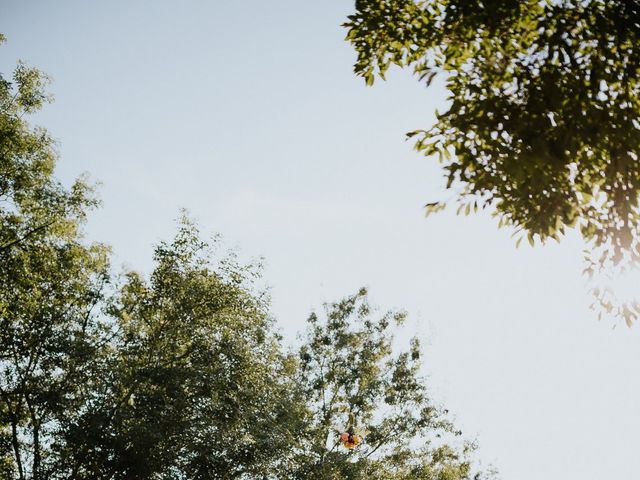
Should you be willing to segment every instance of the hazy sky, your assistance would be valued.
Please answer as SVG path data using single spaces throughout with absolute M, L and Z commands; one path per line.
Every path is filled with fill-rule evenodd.
M 499 230 L 490 215 L 460 216 L 447 212 L 425 219 L 421 207 L 426 202 L 446 198 L 436 160 L 421 158 L 403 138 L 406 131 L 431 125 L 435 109 L 446 104 L 441 84 L 427 90 L 404 73 L 391 74 L 388 81 L 368 89 L 352 72 L 353 55 L 340 26 L 354 6 L 348 1 L 68 1 L 0 0 L 0 30 L 8 36 L 8 44 L 0 49 L 0 71 L 7 73 L 19 57 L 51 74 L 56 102 L 35 119 L 61 141 L 58 175 L 67 183 L 84 171 L 103 183 L 100 192 L 105 206 L 89 218 L 88 235 L 113 245 L 116 265 L 148 271 L 153 243 L 171 237 L 180 207 L 188 208 L 206 233 L 218 232 L 246 258 L 265 256 L 265 276 L 272 289 L 273 311 L 286 338 L 293 339 L 312 308 L 368 285 L 373 302 L 383 308 L 404 307 L 411 316 L 401 338 L 418 333 L 426 345 L 426 367 L 434 399 L 447 405 L 468 437 L 478 439 L 482 461 L 497 466 L 505 480 L 636 478 L 640 467 L 638 435 L 640 431 L 640 328 L 628 329 L 611 321 L 598 322 L 588 308 L 590 301 L 581 273 L 581 245 L 576 235 L 544 248 L 516 248 L 508 230 Z

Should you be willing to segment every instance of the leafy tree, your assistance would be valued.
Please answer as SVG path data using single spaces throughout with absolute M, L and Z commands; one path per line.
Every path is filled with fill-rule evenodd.
M 258 273 L 252 266 L 239 266 L 232 256 L 214 264 L 209 246 L 200 239 L 194 226 L 184 219 L 173 243 L 160 243 L 155 252 L 155 269 L 148 280 L 135 273 L 130 273 L 110 311 L 117 324 L 117 335 L 112 341 L 112 355 L 103 376 L 96 380 L 93 396 L 67 430 L 65 452 L 73 478 L 146 479 L 151 478 L 196 479 L 273 478 L 289 459 L 296 422 L 300 421 L 303 410 L 292 379 L 294 364 L 281 350 L 278 337 L 273 334 L 265 297 L 252 292 L 251 281 Z
M 394 355 L 390 331 L 405 318 L 402 313 L 389 312 L 374 320 L 364 291 L 327 307 L 326 322 L 312 314 L 305 342 L 295 357 L 285 354 L 267 311 L 267 299 L 251 286 L 259 271 L 252 266 L 240 266 L 232 256 L 214 263 L 212 250 L 189 221 L 183 220 L 174 241 L 160 244 L 155 251 L 156 266 L 148 279 L 130 272 L 108 312 L 117 324 L 102 372 L 95 371 L 88 387 L 93 393 L 65 425 L 63 441 L 56 445 L 55 454 L 64 459 L 59 478 L 163 479 L 251 479 L 284 478 L 317 479 L 344 478 L 463 480 L 471 478 L 470 445 L 455 440 L 461 434 L 447 421 L 443 411 L 432 404 L 419 374 L 420 345 L 414 338 L 409 351 Z M 351 454 L 341 449 L 337 438 L 352 413 L 366 433 L 366 442 Z M 454 443 L 441 442 L 440 436 L 453 438 Z
M 287 418 L 296 420 L 298 408 L 288 381 L 294 364 L 280 353 L 278 339 L 271 332 L 264 298 L 253 296 L 244 285 L 253 272 L 227 259 L 214 272 L 204 258 L 205 246 L 186 223 L 173 244 L 161 244 L 156 250 L 157 267 L 149 281 L 132 272 L 114 299 L 105 288 L 110 280 L 107 247 L 83 243 L 81 227 L 89 210 L 98 205 L 87 182 L 81 178 L 68 190 L 53 177 L 57 157 L 54 142 L 44 129 L 30 127 L 25 119 L 51 98 L 46 93 L 47 77 L 20 63 L 10 79 L 0 79 L 0 477 L 9 479 L 212 478 L 264 477 L 277 469 L 288 457 L 273 452 L 289 443 Z
M 267 298 L 253 283 L 261 271 L 254 265 L 243 266 L 231 254 L 216 262 L 213 247 L 201 239 L 195 226 L 184 218 L 173 241 L 160 243 L 154 250 L 155 267 L 149 277 L 130 271 L 117 283 L 110 272 L 108 247 L 85 242 L 81 231 L 88 212 L 98 203 L 84 178 L 67 190 L 53 175 L 57 157 L 53 142 L 45 130 L 31 127 L 24 118 L 47 102 L 46 76 L 19 63 L 10 81 L 0 77 L 0 478 L 9 480 L 168 479 L 203 479 L 345 478 L 461 480 L 471 476 L 467 445 L 457 448 L 435 441 L 435 436 L 456 434 L 439 409 L 430 403 L 424 382 L 419 378 L 419 344 L 414 340 L 409 351 L 394 356 L 390 330 L 404 315 L 391 312 L 374 321 L 364 291 L 327 307 L 327 321 L 311 316 L 307 341 L 296 356 L 286 352 L 269 316 Z M 350 413 L 367 429 L 365 444 L 349 455 L 339 449 L 335 438 Z
M 92 314 L 102 295 L 107 277 L 107 249 L 99 244 L 83 244 L 81 228 L 87 210 L 96 205 L 89 185 L 82 178 L 67 190 L 52 176 L 56 158 L 53 142 L 45 130 L 30 127 L 24 117 L 37 111 L 48 98 L 44 91 L 46 79 L 39 71 L 18 64 L 11 81 L 0 76 L 0 448 L 0 471 L 4 478 L 33 479 L 48 479 L 54 460 L 48 454 L 48 444 L 57 434 L 58 427 L 68 411 L 74 408 L 87 372 L 87 366 L 95 358 L 101 327 Z
M 541 1 L 395 0 L 356 0 L 356 12 L 348 18 L 348 38 L 358 54 L 355 70 L 370 86 L 376 75 L 382 78 L 392 64 L 409 69 L 428 86 L 436 75 L 443 74 L 450 102 L 433 127 L 408 133 L 416 140 L 416 149 L 427 155 L 438 154 L 444 170 L 447 188 L 454 189 L 461 210 L 491 207 L 502 225 L 513 226 L 530 240 L 560 239 L 569 228 L 577 227 L 589 246 L 586 273 L 623 267 L 640 259 L 640 237 L 639 233 L 640 149 L 640 3 L 632 1 L 577 0 Z M 619 311 L 629 323 L 640 314 L 640 305 Z M 445 202 L 427 203 L 427 213 L 443 209 Z
M 323 321 L 315 314 L 310 315 L 306 341 L 299 351 L 301 365 L 298 376 L 312 415 L 301 435 L 301 449 L 298 470 L 292 478 L 309 479 L 400 479 L 451 480 L 471 478 L 471 466 L 468 455 L 472 449 L 470 444 L 455 445 L 455 440 L 460 434 L 446 418 L 446 411 L 434 405 L 430 400 L 424 379 L 420 377 L 420 346 L 417 338 L 412 338 L 409 351 L 393 354 L 391 330 L 403 322 L 405 315 L 401 312 L 388 312 L 376 318 L 367 300 L 367 292 L 363 289 L 355 295 L 326 306 L 326 317 Z M 344 449 L 339 439 L 340 433 L 345 431 L 350 416 L 355 419 L 365 435 L 365 443 L 351 451 Z M 442 442 L 440 437 L 452 439 L 454 444 Z

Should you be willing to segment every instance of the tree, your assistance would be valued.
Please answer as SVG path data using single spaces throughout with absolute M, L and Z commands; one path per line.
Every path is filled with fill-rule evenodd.
M 469 443 L 456 446 L 455 439 L 461 435 L 446 418 L 447 411 L 434 405 L 429 397 L 425 381 L 420 376 L 420 345 L 417 338 L 412 338 L 409 350 L 398 354 L 394 352 L 391 330 L 404 321 L 404 312 L 388 312 L 376 318 L 368 302 L 366 290 L 362 289 L 357 294 L 325 306 L 326 318 L 321 320 L 315 313 L 309 317 L 306 341 L 298 352 L 301 362 L 297 380 L 303 389 L 311 415 L 301 435 L 298 469 L 291 478 L 308 479 L 360 479 L 369 478 L 383 480 L 418 479 L 459 480 L 472 478 L 472 468 L 468 455 L 473 448 Z M 365 436 L 365 443 L 350 452 L 342 447 L 339 436 L 347 427 L 350 417 L 355 419 Z M 450 443 L 442 442 L 443 438 L 449 438 Z
M 67 190 L 52 176 L 57 156 L 51 139 L 45 130 L 30 127 L 24 117 L 37 111 L 48 98 L 44 90 L 46 78 L 38 71 L 19 64 L 13 74 L 12 82 L 0 76 L 0 447 L 0 470 L 4 478 L 33 479 L 48 479 L 55 460 L 47 454 L 49 442 L 56 437 L 58 427 L 68 411 L 75 409 L 90 364 L 96 357 L 102 325 L 92 313 L 103 296 L 108 267 L 107 249 L 100 244 L 84 244 L 81 229 L 87 210 L 96 205 L 89 185 L 82 178 Z
M 155 268 L 148 279 L 131 272 L 108 310 L 116 325 L 102 369 L 90 376 L 87 388 L 92 391 L 85 404 L 72 413 L 53 452 L 59 458 L 60 474 L 51 478 L 95 479 L 251 479 L 292 478 L 296 479 L 369 478 L 384 480 L 418 479 L 459 480 L 472 478 L 471 445 L 455 440 L 460 434 L 445 417 L 445 412 L 430 402 L 425 382 L 420 377 L 420 345 L 414 338 L 409 351 L 393 354 L 391 329 L 403 321 L 403 313 L 389 312 L 374 320 L 364 290 L 327 307 L 327 321 L 311 315 L 306 338 L 296 357 L 286 353 L 274 332 L 266 298 L 251 286 L 260 270 L 239 264 L 232 256 L 216 262 L 209 244 L 201 239 L 194 225 L 184 218 L 174 241 L 160 243 L 155 251 Z M 341 450 L 337 437 L 351 413 L 366 433 L 366 442 L 351 454 Z M 438 437 L 450 437 L 454 443 L 441 442 Z
M 112 353 L 106 371 L 93 382 L 94 394 L 67 428 L 63 454 L 68 458 L 67 469 L 74 479 L 183 479 L 274 478 L 289 458 L 302 408 L 292 376 L 294 365 L 290 357 L 282 352 L 278 337 L 274 335 L 265 297 L 252 290 L 251 281 L 260 272 L 251 266 L 241 266 L 230 256 L 216 263 L 208 244 L 200 239 L 196 228 L 184 218 L 173 242 L 160 244 L 155 250 L 155 269 L 148 280 L 136 273 L 130 273 L 109 311 L 117 325 L 117 334 L 111 342 Z
M 155 269 L 147 276 L 131 271 L 117 282 L 111 272 L 107 246 L 85 242 L 82 229 L 87 213 L 98 204 L 85 178 L 66 188 L 53 176 L 57 155 L 47 131 L 31 127 L 24 118 L 46 102 L 46 76 L 19 63 L 11 81 L 0 78 L 0 478 L 10 480 L 238 479 L 331 478 L 395 480 L 414 478 L 445 480 L 469 479 L 468 445 L 457 448 L 435 442 L 434 436 L 456 433 L 438 408 L 430 403 L 424 382 L 419 377 L 419 344 L 414 340 L 409 351 L 394 356 L 390 328 L 404 317 L 391 312 L 374 321 L 363 292 L 327 307 L 327 322 L 311 316 L 307 341 L 297 356 L 287 351 L 275 330 L 266 295 L 254 285 L 261 272 L 257 265 L 241 265 L 232 253 L 217 260 L 212 244 L 202 240 L 196 227 L 184 217 L 172 242 L 161 242 L 154 250 Z M 367 431 L 365 444 L 350 456 L 337 450 L 336 433 L 351 412 Z
M 590 250 L 587 256 L 587 273 L 623 267 L 640 261 L 640 209 L 637 202 L 640 190 L 640 82 L 640 5 L 633 1 L 575 0 L 541 1 L 393 0 L 356 0 L 356 12 L 349 17 L 347 37 L 358 54 L 355 70 L 371 86 L 376 75 L 382 78 L 392 64 L 409 69 L 428 86 L 437 74 L 444 75 L 450 102 L 447 111 L 436 115 L 438 120 L 432 128 L 410 132 L 417 150 L 427 155 L 439 154 L 448 188 L 456 190 L 456 201 L 467 214 L 473 209 L 491 207 L 502 225 L 512 226 L 532 243 L 552 238 L 559 240 L 569 228 L 578 227 Z M 640 304 L 619 312 L 629 324 L 640 312 Z M 445 202 L 427 203 L 427 213 L 445 208 Z
M 258 478 L 272 474 L 286 459 L 289 419 L 296 420 L 297 405 L 288 382 L 294 364 L 281 352 L 278 338 L 272 332 L 264 298 L 253 294 L 244 286 L 255 271 L 239 266 L 230 257 L 213 270 L 205 257 L 206 246 L 188 223 L 184 223 L 174 243 L 156 247 L 157 267 L 149 281 L 132 271 L 119 289 L 108 288 L 111 281 L 107 247 L 83 242 L 82 228 L 87 212 L 98 204 L 90 185 L 82 177 L 68 190 L 53 177 L 57 157 L 54 142 L 44 129 L 30 127 L 25 118 L 49 100 L 46 76 L 20 62 L 11 80 L 0 78 L 0 477 L 11 479 L 237 478 L 248 475 Z M 281 446 L 284 454 L 273 455 Z

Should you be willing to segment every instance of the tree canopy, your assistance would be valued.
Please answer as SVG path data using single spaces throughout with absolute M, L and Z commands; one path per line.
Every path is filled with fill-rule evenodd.
M 251 279 L 257 272 L 250 266 L 241 266 L 229 256 L 216 263 L 208 244 L 199 238 L 193 225 L 184 219 L 174 240 L 159 244 L 155 250 L 155 268 L 148 279 L 131 271 L 106 310 L 115 328 L 108 341 L 110 347 L 103 357 L 104 369 L 92 379 L 91 394 L 72 421 L 66 421 L 61 453 L 66 460 L 66 469 L 79 479 L 110 478 L 118 479 L 179 478 L 200 479 L 267 478 L 280 470 L 290 456 L 293 431 L 302 409 L 292 381 L 293 363 L 283 351 L 272 329 L 265 299 L 251 290 Z
M 447 419 L 446 411 L 432 402 L 424 379 L 420 377 L 421 353 L 419 339 L 413 338 L 407 351 L 397 352 L 392 348 L 393 338 L 391 332 L 404 322 L 405 312 L 386 312 L 379 314 L 369 305 L 366 289 L 325 307 L 324 319 L 315 313 L 309 317 L 306 340 L 299 351 L 300 365 L 298 376 L 311 413 L 303 435 L 305 450 L 300 479 L 377 479 L 381 480 L 410 479 L 471 479 L 473 469 L 468 454 L 474 449 L 473 445 L 455 440 L 461 435 Z M 351 453 L 345 453 L 338 438 L 349 422 L 349 417 L 355 419 L 366 439 L 366 443 Z
M 205 241 L 193 223 L 183 216 L 173 240 L 159 243 L 154 250 L 154 268 L 148 276 L 130 270 L 121 276 L 113 275 L 108 246 L 86 241 L 82 227 L 90 210 L 98 205 L 91 186 L 82 177 L 67 189 L 54 176 L 57 152 L 47 131 L 30 126 L 26 119 L 48 100 L 45 75 L 20 63 L 10 79 L 0 78 L 0 478 L 9 480 L 240 479 L 399 479 L 460 480 L 482 477 L 470 460 L 471 445 L 462 442 L 443 410 L 430 401 L 425 380 L 420 375 L 420 348 L 416 339 L 405 353 L 393 349 L 391 330 L 404 316 L 390 312 L 375 319 L 364 290 L 326 307 L 326 319 L 311 315 L 306 336 L 297 350 L 284 344 L 275 327 L 266 294 L 255 286 L 261 272 L 257 265 L 240 263 L 233 254 L 217 254 L 218 241 Z M 353 452 L 340 448 L 336 440 L 350 413 L 364 430 L 365 443 Z
M 102 299 L 108 277 L 108 250 L 100 244 L 86 244 L 82 238 L 81 226 L 89 209 L 97 204 L 90 187 L 82 178 L 67 190 L 52 176 L 57 156 L 53 141 L 44 129 L 30 127 L 24 117 L 38 110 L 48 98 L 44 90 L 47 78 L 37 71 L 19 63 L 11 81 L 0 77 L 0 429 L 0 444 L 4 447 L 0 455 L 0 469 L 4 469 L 3 478 L 46 478 L 53 458 L 43 453 L 57 437 L 61 419 L 78 405 L 88 373 L 87 366 L 95 362 L 103 325 L 92 313 Z
M 356 0 L 354 13 L 346 23 L 347 38 L 358 53 L 354 71 L 372 85 L 376 76 L 383 78 L 391 65 L 408 68 L 428 87 L 436 75 L 442 75 L 449 94 L 447 111 L 437 114 L 436 125 L 407 134 L 416 140 L 415 148 L 428 156 L 438 153 L 448 188 L 455 191 L 456 203 L 468 213 L 473 209 L 490 207 L 503 225 L 512 226 L 532 243 L 552 238 L 558 240 L 572 227 L 578 228 L 589 246 L 586 273 L 637 262 L 640 258 L 640 209 L 637 202 L 640 191 L 640 48 L 640 3 L 633 1 L 575 0 L 483 1 L 451 0 Z M 627 311 L 620 311 L 628 321 L 639 317 L 640 304 Z M 445 202 L 429 202 L 426 207 L 429 213 L 445 208 Z

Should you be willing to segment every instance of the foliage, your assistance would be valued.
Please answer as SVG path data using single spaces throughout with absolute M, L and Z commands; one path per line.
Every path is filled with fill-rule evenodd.
M 322 320 L 315 314 L 310 315 L 306 340 L 299 352 L 301 366 L 298 376 L 312 413 L 304 433 L 304 458 L 295 478 L 306 479 L 359 478 L 386 479 L 470 479 L 471 468 L 467 455 L 472 446 L 466 445 L 457 449 L 437 440 L 442 436 L 454 438 L 460 434 L 445 417 L 445 413 L 430 402 L 425 382 L 420 376 L 420 346 L 417 338 L 412 338 L 409 351 L 394 354 L 391 330 L 404 320 L 404 312 L 387 312 L 376 319 L 367 300 L 367 292 L 363 289 L 355 295 L 325 306 L 326 319 Z M 338 437 L 346 428 L 350 416 L 354 417 L 365 433 L 365 443 L 352 452 L 343 448 Z
M 84 245 L 80 230 L 86 211 L 95 205 L 90 186 L 81 178 L 68 190 L 52 177 L 56 156 L 52 140 L 44 129 L 30 128 L 23 116 L 36 112 L 48 98 L 44 91 L 47 79 L 36 70 L 19 63 L 10 81 L 0 76 L 0 447 L 0 469 L 4 478 L 46 478 L 54 460 L 46 455 L 47 443 L 57 436 L 57 427 L 68 411 L 74 408 L 87 372 L 85 367 L 92 362 L 96 352 L 101 326 L 90 314 L 101 298 L 107 276 L 107 250 L 103 245 Z
M 77 479 L 108 478 L 118 479 L 175 478 L 204 479 L 267 478 L 281 467 L 293 442 L 290 427 L 297 422 L 300 410 L 291 379 L 293 364 L 282 352 L 277 337 L 273 335 L 264 297 L 251 293 L 250 280 L 257 273 L 253 268 L 240 266 L 230 257 L 214 266 L 207 244 L 200 240 L 194 226 L 184 220 L 173 243 L 162 243 L 154 250 L 156 266 L 148 281 L 131 272 L 109 311 L 117 323 L 117 335 L 112 341 L 108 369 L 96 382 L 94 396 L 66 431 L 66 454 Z
M 382 78 L 391 64 L 409 68 L 428 86 L 436 74 L 443 74 L 450 101 L 447 111 L 438 115 L 434 127 L 409 133 L 417 149 L 427 155 L 438 154 L 444 170 L 448 188 L 454 189 L 461 209 L 492 207 L 502 224 L 513 226 L 533 243 L 551 238 L 559 240 L 569 228 L 577 227 L 589 245 L 586 274 L 640 260 L 640 209 L 637 202 L 640 190 L 640 82 L 640 6 L 638 2 L 593 0 L 527 1 L 413 0 L 356 0 L 356 13 L 349 17 L 347 38 L 358 53 L 354 71 L 372 85 L 376 74 Z M 428 203 L 428 211 L 442 209 L 443 202 Z M 638 317 L 639 310 L 624 317 L 629 322 Z
M 84 178 L 66 188 L 53 177 L 57 156 L 53 142 L 45 130 L 30 127 L 24 117 L 37 111 L 49 98 L 45 92 L 46 76 L 19 63 L 11 80 L 0 79 L 0 478 L 9 480 L 174 479 L 374 478 L 387 480 L 416 478 L 446 480 L 467 479 L 471 473 L 467 447 L 454 448 L 436 440 L 437 435 L 456 433 L 441 411 L 430 403 L 424 382 L 419 376 L 419 344 L 414 340 L 409 351 L 394 355 L 390 331 L 404 316 L 391 312 L 374 321 L 364 291 L 327 307 L 327 322 L 311 316 L 307 340 L 296 355 L 287 353 L 269 315 L 267 297 L 254 285 L 261 272 L 257 265 L 241 265 L 231 253 L 216 261 L 214 244 L 203 241 L 194 225 L 184 217 L 172 242 L 161 242 L 154 250 L 154 269 L 148 277 L 132 271 L 117 280 L 110 271 L 108 247 L 84 241 L 82 229 L 87 213 L 98 204 Z M 336 435 L 349 412 L 355 415 L 366 430 L 366 443 L 351 454 L 337 450 Z

